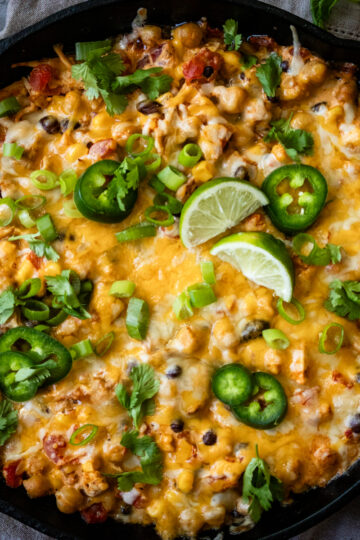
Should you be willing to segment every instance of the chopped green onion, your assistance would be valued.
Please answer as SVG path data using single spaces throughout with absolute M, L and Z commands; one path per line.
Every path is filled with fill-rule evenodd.
M 190 297 L 190 301 L 192 306 L 196 308 L 200 308 L 210 304 L 216 302 L 217 300 L 216 296 L 212 288 L 209 284 L 205 283 L 197 283 L 187 288 L 188 293 Z
M 73 199 L 69 200 L 65 200 L 63 204 L 63 207 L 64 213 L 67 217 L 74 218 L 83 218 L 83 216 L 79 211 L 77 208 Z
M 162 159 L 160 155 L 156 153 L 151 153 L 148 157 L 145 163 L 146 172 L 149 173 L 156 171 L 161 165 L 161 163 Z
M 111 346 L 113 342 L 115 337 L 115 333 L 113 332 L 109 332 L 97 341 L 94 347 L 95 354 L 101 357 L 105 355 L 107 353 Z
M 50 308 L 43 301 L 30 299 L 26 303 L 25 305 L 21 307 L 22 313 L 25 318 L 31 321 L 48 321 L 50 314 Z
M 149 186 L 153 188 L 157 193 L 163 193 L 165 190 L 165 185 L 155 176 L 153 176 L 149 182 Z
M 74 446 L 83 446 L 89 443 L 96 435 L 98 431 L 98 426 L 91 424 L 85 424 L 74 431 L 70 438 L 70 444 Z M 82 436 L 85 432 L 89 431 L 90 428 L 92 430 L 91 431 L 89 435 L 84 439 L 80 438 L 80 440 L 77 439 Z
M 6 116 L 8 116 L 14 114 L 20 110 L 21 106 L 18 101 L 14 96 L 5 99 L 1 101 L 0 102 L 0 118 Z
M 155 143 L 154 139 L 150 136 L 138 133 L 130 136 L 126 142 L 125 149 L 131 156 L 136 157 L 144 157 L 149 155 L 153 148 Z M 135 144 L 139 139 L 143 139 L 147 144 L 143 150 L 136 153 L 133 148 Z
M 34 326 L 34 329 L 39 331 L 41 332 L 50 333 L 51 329 L 50 327 L 44 324 L 42 324 Z
M 41 190 L 51 190 L 55 188 L 58 184 L 58 176 L 54 173 L 45 169 L 39 170 L 34 171 L 30 174 L 30 178 L 35 187 Z
M 41 235 L 44 239 L 45 241 L 50 242 L 54 241 L 58 236 L 58 234 L 56 230 L 51 217 L 50 214 L 46 214 L 36 220 L 36 225 Z
M 129 336 L 135 339 L 139 340 L 143 340 L 146 336 L 149 323 L 150 314 L 149 313 L 149 306 L 144 300 L 134 297 L 129 300 L 126 317 L 126 326 Z
M 61 173 L 58 180 L 59 182 L 61 192 L 65 197 L 74 191 L 77 180 L 77 176 L 76 172 L 72 169 L 67 169 Z
M 202 157 L 202 153 L 201 149 L 199 145 L 193 143 L 189 143 L 184 146 L 179 154 L 178 158 L 178 162 L 183 166 L 187 168 L 193 167 Z
M 288 304 L 292 305 L 295 307 L 298 314 L 298 318 L 294 319 L 287 313 L 283 303 L 283 299 L 279 298 L 277 304 L 277 309 L 279 313 L 285 320 L 291 324 L 295 325 L 299 324 L 305 320 L 305 311 L 303 307 L 299 301 L 295 298 L 293 297 L 289 303 Z
M 279 350 L 283 350 L 287 348 L 290 344 L 290 342 L 286 335 L 281 330 L 275 329 L 266 329 L 262 331 L 262 335 L 266 342 L 271 348 Z
M 75 56 L 77 61 L 82 61 L 87 60 L 89 56 L 93 52 L 100 49 L 104 49 L 109 50 L 111 47 L 111 40 L 104 40 L 102 41 L 80 42 L 75 43 Z
M 183 207 L 183 204 L 177 199 L 171 195 L 167 193 L 163 192 L 164 193 L 159 193 L 154 197 L 154 201 L 153 201 L 155 205 L 166 205 L 172 215 L 176 215 L 180 214 Z
M 18 160 L 21 159 L 22 156 L 25 149 L 21 146 L 16 143 L 8 143 L 4 142 L 3 145 L 3 156 L 6 157 L 11 157 Z
M 69 350 L 73 359 L 74 360 L 88 356 L 94 354 L 94 351 L 91 343 L 89 339 L 88 339 L 81 341 L 71 346 Z
M 175 191 L 182 185 L 186 182 L 187 178 L 183 173 L 173 166 L 169 165 L 160 171 L 157 175 L 158 179 L 170 190 Z
M 109 294 L 120 298 L 127 298 L 131 297 L 135 290 L 136 285 L 132 281 L 124 280 L 120 280 L 114 282 L 111 287 L 110 290 Z
M 18 218 L 21 224 L 26 228 L 30 228 L 35 227 L 36 223 L 31 216 L 29 211 L 24 209 L 23 209 L 18 212 Z
M 174 222 L 174 218 L 169 209 L 167 206 L 154 205 L 149 207 L 145 210 L 145 216 L 147 221 L 156 225 L 166 227 L 172 225 Z M 152 213 L 162 212 L 166 213 L 168 217 L 162 220 L 151 217 Z
M 173 310 L 176 316 L 179 320 L 183 320 L 191 317 L 194 313 L 191 306 L 190 299 L 186 292 L 182 292 L 175 300 L 173 303 Z
M 156 236 L 156 228 L 154 225 L 141 223 L 136 225 L 135 225 L 121 231 L 115 234 L 117 241 L 121 243 L 124 242 L 132 241 L 148 237 L 152 237 Z
M 34 210 L 39 208 L 43 206 L 46 202 L 46 197 L 42 195 L 26 195 L 16 200 L 15 203 L 18 208 L 29 210 Z
M 204 261 L 200 263 L 201 271 L 204 282 L 208 283 L 208 284 L 212 285 L 216 283 L 216 279 L 214 270 L 214 266 L 212 261 Z
M 18 287 L 17 295 L 19 298 L 24 299 L 30 298 L 36 295 L 40 291 L 42 284 L 41 279 L 39 278 L 30 278 L 23 282 L 19 288 Z
M 68 315 L 66 312 L 61 309 L 56 309 L 56 313 L 54 314 L 53 310 L 50 314 L 50 318 L 47 320 L 47 324 L 51 326 L 57 326 L 66 320 L 66 319 Z
M 0 217 L 0 226 L 3 227 L 8 226 L 12 221 L 15 216 L 16 212 L 16 206 L 14 200 L 9 197 L 4 197 L 6 198 L 0 199 L 0 206 L 4 206 L 5 208 L 5 212 L 4 212 L 0 210 L 0 215 L 1 217 L 1 214 L 5 213 L 5 217 L 2 218 Z
M 340 349 L 343 343 L 344 339 L 344 328 L 341 324 L 332 322 L 326 325 L 321 334 L 319 340 L 319 352 L 331 355 L 337 353 Z M 329 330 L 334 328 L 339 329 L 336 336 L 333 339 L 335 345 L 333 349 L 329 350 L 326 349 L 326 341 L 329 339 L 327 333 L 328 335 Z

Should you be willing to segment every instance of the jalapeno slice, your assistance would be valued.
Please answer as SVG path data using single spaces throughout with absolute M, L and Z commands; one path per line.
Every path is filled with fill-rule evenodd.
M 90 166 L 77 181 L 74 192 L 74 201 L 78 209 L 84 217 L 94 221 L 106 223 L 117 223 L 122 221 L 129 215 L 135 204 L 137 197 L 137 189 L 130 189 L 125 196 L 119 203 L 118 196 L 119 190 L 117 184 L 117 180 L 114 174 L 119 167 L 120 163 L 113 160 L 102 160 Z
M 0 387 L 5 396 L 13 401 L 20 402 L 26 401 L 30 399 L 35 395 L 39 385 L 34 378 L 22 379 L 22 373 L 27 372 L 31 372 L 34 365 L 33 360 L 23 354 L 12 351 L 8 351 L 0 353 Z
M 295 164 L 280 167 L 276 169 L 266 177 L 262 185 L 262 189 L 268 197 L 270 202 L 266 209 L 273 224 L 280 230 L 288 234 L 295 234 L 305 230 L 314 223 L 325 204 L 328 189 L 326 181 L 321 172 L 312 166 Z
M 276 426 L 281 422 L 285 415 L 287 410 L 287 398 L 282 386 L 272 375 L 264 372 L 258 372 L 253 375 L 254 383 L 254 391 L 253 396 L 249 399 L 247 403 L 239 405 L 233 407 L 232 410 L 238 420 L 247 425 L 259 429 L 270 429 Z
M 4 353 L 9 351 L 16 352 L 26 356 L 33 362 L 36 367 L 46 367 L 49 371 L 49 375 L 44 382 L 44 384 L 53 384 L 66 376 L 69 372 L 72 366 L 72 360 L 70 352 L 59 342 L 43 332 L 27 327 L 18 327 L 8 330 L 0 339 L 0 353 Z M 54 362 L 48 364 L 49 359 Z
M 252 394 L 254 386 L 252 375 L 244 366 L 237 364 L 227 364 L 216 371 L 212 378 L 212 390 L 216 397 L 225 404 L 232 406 L 238 405 L 248 400 Z

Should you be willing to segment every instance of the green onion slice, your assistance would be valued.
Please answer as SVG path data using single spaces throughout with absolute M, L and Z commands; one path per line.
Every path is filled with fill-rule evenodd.
M 176 298 L 172 305 L 174 313 L 179 320 L 189 319 L 194 313 L 191 306 L 190 299 L 189 295 L 184 291 Z
M 79 211 L 77 208 L 73 199 L 69 200 L 64 201 L 63 206 L 64 213 L 67 217 L 74 218 L 83 218 L 83 216 Z
M 331 355 L 337 353 L 340 349 L 343 343 L 344 339 L 344 328 L 341 324 L 333 322 L 326 325 L 321 334 L 319 340 L 319 352 Z M 336 329 L 335 335 L 331 339 L 335 345 L 333 349 L 328 350 L 326 347 L 326 343 L 329 338 L 327 333 L 332 329 Z
M 127 331 L 130 337 L 134 339 L 141 340 L 145 339 L 147 332 L 150 317 L 149 308 L 148 304 L 144 300 L 134 297 L 130 298 L 127 310 L 126 319 L 126 325 Z
M 45 241 L 50 242 L 54 241 L 58 236 L 58 234 L 56 230 L 51 217 L 50 214 L 46 214 L 36 220 L 36 225 L 41 235 L 44 239 Z
M 91 343 L 89 339 L 88 339 L 81 341 L 71 346 L 69 350 L 73 359 L 74 360 L 88 356 L 94 354 L 94 351 Z
M 33 210 L 38 209 L 46 204 L 46 197 L 42 195 L 27 195 L 20 198 L 15 201 L 15 204 L 18 208 L 28 210 Z
M 305 310 L 301 303 L 297 299 L 293 297 L 288 304 L 294 306 L 298 314 L 298 318 L 292 318 L 287 312 L 285 308 L 283 299 L 279 298 L 277 302 L 277 309 L 279 313 L 285 320 L 291 324 L 295 325 L 299 324 L 305 320 Z
M 145 211 L 145 216 L 147 221 L 156 225 L 165 227 L 170 226 L 175 222 L 174 218 L 169 209 L 167 206 L 155 205 L 148 207 Z M 163 220 L 152 217 L 152 214 L 157 213 L 159 212 L 163 212 L 167 214 L 167 218 L 163 219 Z
M 286 335 L 281 330 L 275 329 L 267 329 L 262 331 L 262 335 L 266 342 L 271 348 L 279 350 L 283 350 L 287 348 L 290 344 L 290 342 Z
M 78 178 L 76 172 L 72 169 L 67 169 L 61 173 L 58 180 L 59 182 L 61 193 L 65 196 L 66 196 L 73 192 Z
M 212 261 L 204 261 L 200 264 L 202 276 L 204 281 L 205 282 L 211 285 L 215 284 L 216 283 L 216 279 L 214 270 L 214 266 Z
M 165 185 L 155 176 L 153 176 L 149 182 L 149 186 L 153 188 L 157 193 L 163 193 L 165 190 Z
M 149 173 L 155 172 L 161 165 L 162 159 L 160 155 L 156 153 L 151 153 L 147 158 L 145 164 L 146 172 Z
M 30 178 L 35 187 L 41 190 L 51 190 L 58 186 L 58 176 L 54 173 L 45 169 L 42 170 L 38 170 L 34 171 L 30 174 Z
M 75 57 L 77 61 L 87 60 L 89 56 L 96 51 L 98 51 L 100 55 L 108 51 L 111 47 L 111 40 L 104 40 L 102 41 L 80 42 L 75 43 Z
M 70 444 L 74 446 L 83 446 L 89 443 L 96 435 L 98 431 L 98 426 L 91 424 L 85 424 L 74 431 L 70 438 Z M 88 436 L 84 438 L 81 437 L 88 431 L 91 430 Z
M 169 165 L 160 171 L 157 175 L 158 179 L 170 190 L 175 191 L 182 185 L 186 182 L 187 178 L 183 173 L 173 166 Z
M 121 243 L 125 242 L 132 241 L 148 237 L 152 237 L 156 236 L 156 228 L 154 225 L 141 223 L 136 225 L 135 225 L 121 231 L 115 234 L 117 241 Z
M 14 114 L 20 110 L 21 106 L 18 101 L 14 96 L 5 99 L 1 101 L 0 102 L 0 118 L 6 116 L 8 116 Z
M 167 193 L 163 192 L 164 193 L 157 193 L 157 194 L 154 198 L 153 204 L 163 206 L 161 205 L 166 205 L 172 215 L 176 215 L 180 214 L 183 207 L 183 204 L 177 199 L 171 195 Z
M 16 143 L 10 143 L 4 142 L 3 145 L 3 156 L 5 157 L 9 157 L 13 158 L 17 160 L 21 159 L 22 156 L 25 149 L 25 148 L 21 146 Z
M 2 209 L 0 208 L 0 226 L 3 227 L 8 226 L 13 220 L 15 216 L 16 212 L 16 206 L 14 200 L 9 197 L 4 197 L 6 198 L 0 199 L 0 207 L 3 206 L 4 208 Z M 5 216 L 1 217 L 3 215 Z
M 23 209 L 18 212 L 18 218 L 21 224 L 26 228 L 30 228 L 35 227 L 36 223 L 31 216 L 29 211 L 24 209 Z
M 137 133 L 130 136 L 126 142 L 125 149 L 131 156 L 136 157 L 143 157 L 148 156 L 154 147 L 155 141 L 151 136 L 145 135 Z M 143 139 L 147 143 L 145 147 L 142 151 L 136 152 L 134 150 L 134 145 L 139 139 Z
M 113 342 L 115 338 L 115 333 L 111 331 L 112 332 L 110 332 L 106 334 L 95 343 L 94 350 L 96 355 L 101 357 L 105 355 L 108 351 L 112 345 Z
M 200 308 L 210 304 L 216 302 L 217 300 L 216 296 L 211 286 L 207 283 L 198 283 L 186 288 L 189 295 L 191 305 L 196 308 Z
M 198 163 L 202 156 L 202 152 L 199 145 L 193 143 L 189 143 L 184 146 L 179 154 L 178 158 L 178 162 L 183 166 L 187 168 L 191 168 Z
M 50 317 L 47 321 L 47 324 L 51 326 L 57 326 L 63 322 L 65 321 L 68 316 L 66 312 L 61 309 L 56 309 L 53 307 L 50 313 Z
M 109 292 L 110 295 L 115 296 L 121 298 L 128 298 L 132 296 L 135 290 L 136 286 L 134 282 L 127 280 L 118 280 L 120 281 L 115 281 L 112 285 Z
M 30 299 L 26 302 L 24 306 L 21 307 L 22 313 L 25 318 L 31 321 L 48 321 L 50 314 L 50 308 L 43 301 Z
M 18 289 L 17 296 L 22 299 L 27 299 L 37 295 L 41 288 L 42 284 L 41 279 L 39 278 L 30 278 L 22 283 Z
M 40 324 L 35 326 L 34 325 L 34 329 L 39 331 L 41 332 L 50 333 L 51 329 L 50 327 L 44 324 Z

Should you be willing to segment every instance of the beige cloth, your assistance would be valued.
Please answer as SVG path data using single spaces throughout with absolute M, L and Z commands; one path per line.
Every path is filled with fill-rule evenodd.
M 51 14 L 67 7 L 81 2 L 83 0 L 7 0 L 0 0 L 0 10 L 4 3 L 7 3 L 7 10 L 5 27 L 0 33 L 0 39 L 11 35 Z M 358 498 L 345 509 L 302 535 L 298 536 L 293 540 L 360 540 L 359 523 L 359 512 L 360 498 Z M 351 3 L 346 0 L 340 0 L 334 10 L 330 20 L 328 29 L 340 37 L 345 37 L 351 39 L 360 39 L 360 4 Z M 52 539 L 25 526 L 9 517 L 0 514 L 0 540 L 52 540 Z M 309 6 L 309 0 L 262 0 L 265 2 L 276 6 L 311 21 Z M 141 0 L 135 1 L 134 5 L 141 5 Z M 206 14 L 206 6 L 203 13 Z

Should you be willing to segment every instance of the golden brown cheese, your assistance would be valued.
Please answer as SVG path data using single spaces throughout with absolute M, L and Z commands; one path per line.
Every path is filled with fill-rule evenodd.
M 63 210 L 63 198 L 58 189 L 48 192 L 45 211 L 50 213 L 62 238 L 54 244 L 61 257 L 58 262 L 34 261 L 26 242 L 10 243 L 7 237 L 25 232 L 19 225 L 0 231 L 0 290 L 35 276 L 56 275 L 69 267 L 95 283 L 89 321 L 70 317 L 52 332 L 66 346 L 87 338 L 95 341 L 110 330 L 116 333 L 115 343 L 104 358 L 89 357 L 75 361 L 71 373 L 64 380 L 42 391 L 30 401 L 19 405 L 19 429 L 2 450 L 5 467 L 17 462 L 16 474 L 27 476 L 23 483 L 31 498 L 54 492 L 60 510 L 68 514 L 100 502 L 108 515 L 125 522 L 154 523 L 164 539 L 186 534 L 193 536 L 203 526 L 220 527 L 234 509 L 247 514 L 238 483 L 257 446 L 274 474 L 284 482 L 287 491 L 301 492 L 311 486 L 324 486 L 335 474 L 344 471 L 359 455 L 358 437 L 349 428 L 349 418 L 359 410 L 360 388 L 356 378 L 360 346 L 356 325 L 323 309 L 331 279 L 359 279 L 360 165 L 360 118 L 353 77 L 347 68 L 335 71 L 309 51 L 296 49 L 278 46 L 269 38 L 254 38 L 241 49 L 262 58 L 275 49 L 291 67 L 281 75 L 280 103 L 268 101 L 255 74 L 256 67 L 241 69 L 241 53 L 225 51 L 224 43 L 205 28 L 191 23 L 174 29 L 171 40 L 162 39 L 159 27 L 137 27 L 131 35 L 119 38 L 115 48 L 132 66 L 161 66 L 174 80 L 171 91 L 159 97 L 162 112 L 142 115 L 135 106 L 146 97 L 138 90 L 129 95 L 129 105 L 124 113 L 110 118 L 101 99 L 90 101 L 68 71 L 73 59 L 47 59 L 55 71 L 60 92 L 46 97 L 29 92 L 28 82 L 19 82 L 0 92 L 0 99 L 15 93 L 24 109 L 17 117 L 0 119 L 2 139 L 26 147 L 22 161 L 1 157 L 1 191 L 3 198 L 40 193 L 29 180 L 30 172 L 44 167 L 58 174 L 70 167 L 79 175 L 99 158 L 95 144 L 110 139 L 111 158 L 123 159 L 128 135 L 140 132 L 154 137 L 156 150 L 166 163 L 177 165 L 177 155 L 185 141 L 198 142 L 206 158 L 193 168 L 186 184 L 176 193 L 183 202 L 197 186 L 216 176 L 248 177 L 258 187 L 270 171 L 291 161 L 281 145 L 262 140 L 271 120 L 293 113 L 292 126 L 310 131 L 315 139 L 314 155 L 302 158 L 304 162 L 320 169 L 329 181 L 329 202 L 310 231 L 319 243 L 330 242 L 344 246 L 343 262 L 325 267 L 309 267 L 296 260 L 296 285 L 294 295 L 306 309 L 306 321 L 294 327 L 278 315 L 274 293 L 251 282 L 229 265 L 208 254 L 213 241 L 187 251 L 181 243 L 176 228 L 158 231 L 157 237 L 119 245 L 114 233 L 142 220 L 145 208 L 151 204 L 154 192 L 143 183 L 134 211 L 121 225 L 100 224 L 81 218 L 68 219 Z M 140 432 L 152 435 L 162 450 L 165 468 L 160 486 L 138 485 L 130 492 L 119 496 L 111 480 L 101 474 L 134 469 L 137 463 L 119 443 L 129 419 L 114 395 L 115 384 L 128 378 L 128 367 L 133 361 L 152 364 L 161 382 L 154 415 L 146 418 Z M 212 370 L 228 362 L 240 362 L 252 370 L 262 370 L 277 375 L 290 401 L 285 420 L 275 429 L 260 432 L 242 424 L 209 392 Z M 171 307 L 175 297 L 190 285 L 201 280 L 200 261 L 212 260 L 215 265 L 217 302 L 202 309 L 186 322 L 178 322 Z M 129 279 L 136 283 L 136 294 L 150 304 L 151 320 L 147 339 L 141 343 L 128 337 L 123 319 L 127 302 L 108 296 L 113 280 Z M 217 79 L 202 83 L 184 83 L 182 66 L 206 46 L 224 60 Z M 253 319 L 264 319 L 287 334 L 291 346 L 285 351 L 270 350 L 263 339 L 241 342 L 241 329 Z M 345 344 L 335 356 L 318 353 L 318 335 L 330 321 L 340 322 L 345 328 Z M 285 239 L 260 210 L 231 231 L 263 230 Z M 70 447 L 68 441 L 75 428 L 87 423 L 99 425 L 97 436 L 85 447 Z M 50 114 L 81 127 L 50 136 L 39 125 L 40 118 Z M 205 446 L 201 436 L 211 428 L 218 438 L 214 446 Z M 182 367 L 181 377 L 167 379 L 166 368 L 175 365 Z M 181 433 L 173 433 L 169 424 L 180 417 L 186 425 Z M 16 326 L 20 322 L 13 317 L 6 327 Z M 160 46 L 159 56 L 150 54 Z

